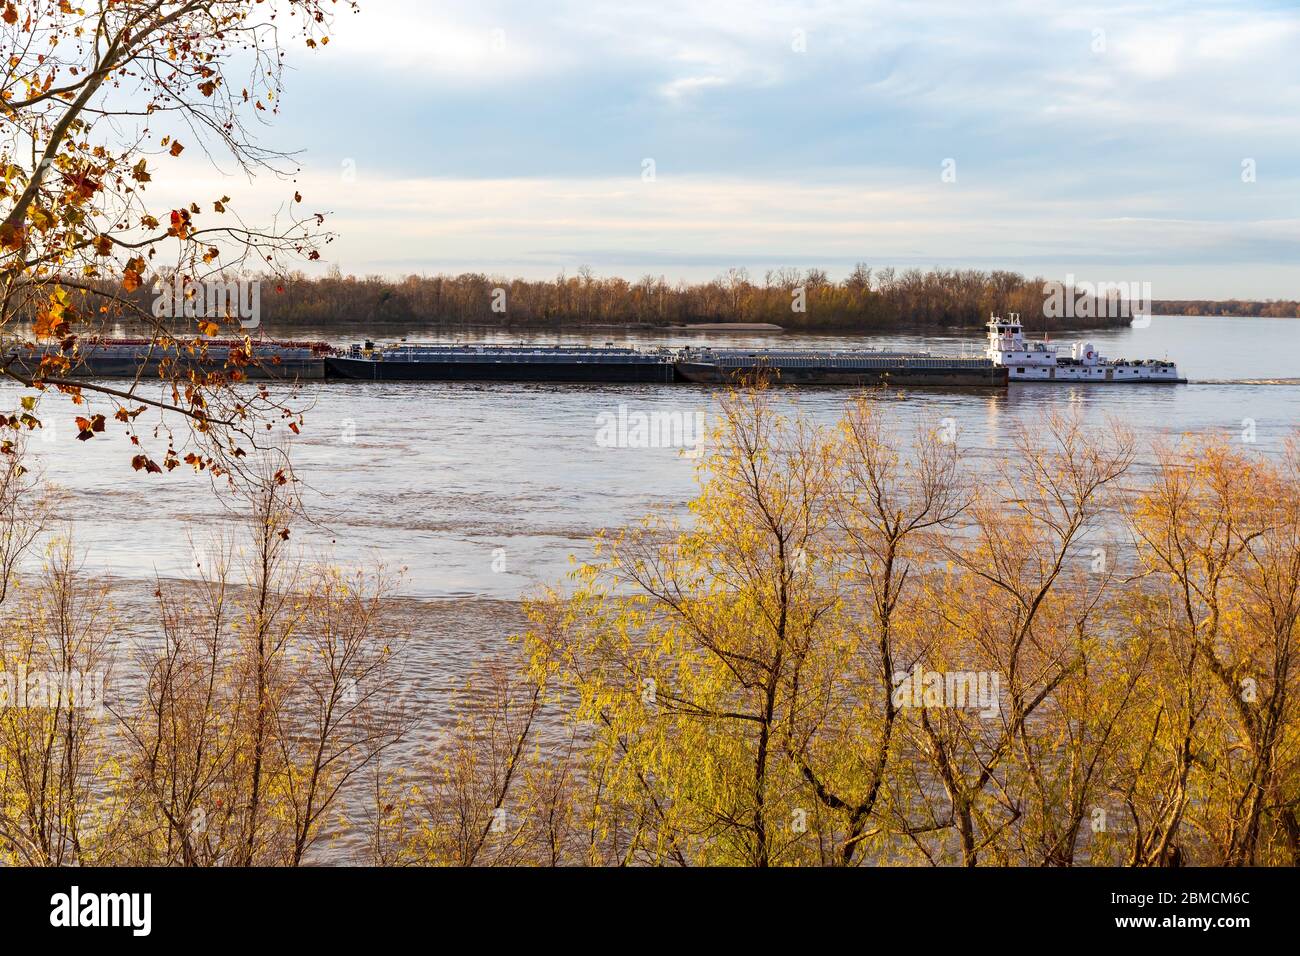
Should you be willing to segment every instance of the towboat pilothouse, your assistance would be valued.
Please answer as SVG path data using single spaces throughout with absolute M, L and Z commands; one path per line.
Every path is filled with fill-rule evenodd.
M 1090 342 L 1079 342 L 1071 346 L 1069 357 L 1058 354 L 1060 347 L 1046 342 L 1026 342 L 1019 316 L 1013 313 L 1006 318 L 991 317 L 988 323 L 988 345 L 986 354 L 994 363 L 1007 369 L 1009 381 L 1115 383 L 1150 383 L 1185 384 L 1186 380 L 1180 377 L 1175 363 L 1163 360 L 1112 360 L 1100 355 L 1096 347 Z

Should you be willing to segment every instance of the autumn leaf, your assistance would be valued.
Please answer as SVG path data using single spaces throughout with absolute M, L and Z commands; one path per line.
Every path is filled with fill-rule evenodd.
M 170 218 L 171 227 L 169 233 L 174 235 L 183 240 L 188 237 L 190 224 L 190 213 L 185 208 L 171 211 Z
M 91 170 L 83 170 L 75 174 L 67 176 L 67 180 L 72 189 L 72 194 L 76 201 L 89 200 L 100 188 L 100 183 L 90 176 Z
M 25 231 L 20 224 L 3 223 L 0 227 L 0 248 L 17 251 L 22 248 L 25 241 Z
M 17 12 L 12 3 L 6 5 L 2 15 L 5 22 L 12 25 L 17 22 L 18 17 Z
M 180 155 L 184 148 L 184 146 L 178 141 L 174 141 L 171 145 L 169 152 L 171 156 L 175 157 Z
M 75 312 L 65 291 L 61 288 L 56 288 L 39 308 L 33 327 L 33 334 L 39 339 L 60 338 L 69 331 L 69 320 L 75 316 Z
M 162 469 L 144 454 L 138 454 L 133 457 L 131 463 L 134 470 L 143 470 L 147 473 L 162 473 Z
M 55 219 L 52 213 L 48 210 L 38 206 L 33 208 L 30 219 L 33 226 L 42 233 L 48 232 L 55 224 Z
M 102 256 L 107 256 L 111 254 L 113 246 L 112 240 L 108 236 L 100 235 L 94 239 L 94 248 L 97 255 Z
M 105 420 L 103 414 L 98 414 L 89 419 L 82 417 L 78 417 L 75 419 L 79 432 L 76 438 L 80 441 L 85 441 L 93 438 L 94 434 L 103 432 L 105 427 Z

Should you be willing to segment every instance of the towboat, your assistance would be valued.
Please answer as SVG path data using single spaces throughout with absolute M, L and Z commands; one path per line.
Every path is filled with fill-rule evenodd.
M 1101 355 L 1094 343 L 1083 341 L 1071 345 L 1068 356 L 1060 354 L 1061 347 L 1045 341 L 1027 341 L 1018 314 L 1012 313 L 1007 318 L 991 317 L 987 325 L 987 356 L 994 364 L 1006 368 L 1010 382 L 1046 382 L 1110 384 L 1117 383 L 1145 383 L 1186 384 L 1186 379 L 1180 377 L 1176 364 L 1166 360 L 1149 359 L 1137 360 L 1113 360 Z

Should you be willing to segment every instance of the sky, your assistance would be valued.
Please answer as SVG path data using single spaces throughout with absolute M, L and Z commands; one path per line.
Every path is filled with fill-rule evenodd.
M 478 0 L 361 0 L 359 14 L 341 14 L 328 48 L 291 50 L 281 113 L 263 133 L 263 144 L 299 153 L 298 189 L 339 235 L 324 257 L 346 273 L 391 275 L 472 271 L 539 278 L 588 267 L 599 275 L 699 280 L 742 266 L 757 280 L 770 268 L 817 266 L 840 278 L 858 261 L 881 267 L 1005 268 L 1053 279 L 1150 282 L 1154 298 L 1300 298 L 1300 8 L 1271 2 L 862 2 Z M 189 175 L 243 200 L 245 211 L 284 192 L 273 180 L 222 186 L 215 170 L 195 167 Z

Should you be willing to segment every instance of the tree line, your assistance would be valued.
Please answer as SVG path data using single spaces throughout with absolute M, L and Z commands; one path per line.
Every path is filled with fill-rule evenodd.
M 775 324 L 790 330 L 864 332 L 903 328 L 981 328 L 991 315 L 1020 314 L 1027 327 L 1037 330 L 1090 327 L 1121 327 L 1131 320 L 1113 307 L 1080 309 L 1067 318 L 1050 312 L 1044 277 L 1029 278 L 1011 271 L 878 269 L 859 263 L 843 281 L 832 281 L 824 270 L 787 268 L 768 271 L 758 280 L 742 268 L 734 268 L 707 282 L 691 283 L 648 274 L 632 282 L 619 276 L 599 277 L 586 268 L 548 280 L 530 280 L 478 273 L 414 275 L 398 278 L 344 275 L 336 268 L 318 279 L 299 273 L 266 281 L 274 289 L 262 300 L 269 325 L 357 329 L 439 323 L 521 326 L 664 326 L 727 322 Z M 1157 300 L 1148 304 L 1156 315 L 1244 315 L 1300 318 L 1300 302 Z
M 1300 318 L 1300 301 L 1290 300 L 1159 300 L 1152 303 L 1155 314 L 1198 316 L 1228 316 L 1282 318 Z
M 317 279 L 299 273 L 267 282 L 275 291 L 262 297 L 267 326 L 358 330 L 436 322 L 554 328 L 558 326 L 665 326 L 720 322 L 769 323 L 793 330 L 868 331 L 906 327 L 982 327 L 991 314 L 1019 313 L 1030 327 L 1046 329 L 1127 324 L 1127 318 L 1060 319 L 1045 314 L 1044 280 L 1004 271 L 874 269 L 861 263 L 843 281 L 832 281 L 822 269 L 778 269 L 756 280 L 744 269 L 732 269 L 705 283 L 670 282 L 663 276 L 646 275 L 633 282 L 618 276 L 596 277 L 588 268 L 550 280 L 530 280 L 477 273 L 392 278 L 344 276 L 336 269 Z
M 605 328 L 650 329 L 706 323 L 763 323 L 791 330 L 855 333 L 900 329 L 980 329 L 991 315 L 1019 314 L 1029 330 L 1126 326 L 1132 315 L 1115 300 L 1080 292 L 1089 302 L 1071 300 L 1070 310 L 1053 309 L 1048 281 L 1004 271 L 881 269 L 860 265 L 843 281 L 831 281 L 823 270 L 776 269 L 755 282 L 744 269 L 733 269 L 709 282 L 691 283 L 647 275 L 633 283 L 621 277 L 597 277 L 586 269 L 550 280 L 529 280 L 476 273 L 407 277 L 345 276 L 336 268 L 320 278 L 299 272 L 255 277 L 260 286 L 260 333 L 273 336 L 298 329 L 375 334 L 437 324 L 491 326 L 519 329 Z M 101 333 L 118 321 L 124 328 L 194 335 L 194 321 L 155 315 L 154 300 L 174 282 L 166 271 L 128 291 L 111 282 L 80 282 L 81 289 L 70 289 L 70 299 L 81 312 L 92 313 L 92 302 L 110 301 L 93 322 L 74 329 L 84 334 Z M 1300 303 L 1287 301 L 1156 300 L 1141 306 L 1158 315 L 1300 317 Z M 203 323 L 214 317 L 221 334 L 243 334 L 231 316 L 201 316 Z M 33 324 L 40 320 L 40 306 L 16 310 L 15 319 Z

